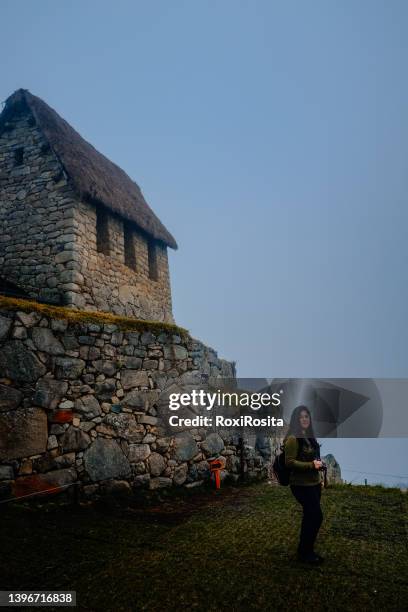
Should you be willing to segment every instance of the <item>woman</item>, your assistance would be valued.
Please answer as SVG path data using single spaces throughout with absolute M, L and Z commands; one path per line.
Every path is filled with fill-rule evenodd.
M 303 513 L 298 550 L 298 558 L 303 561 L 315 564 L 323 562 L 323 558 L 314 551 L 314 544 L 323 519 L 322 511 L 320 506 L 321 488 L 321 479 L 320 470 L 322 466 L 320 459 L 320 447 L 314 435 L 310 411 L 306 406 L 300 405 L 292 413 L 289 428 L 284 440 L 286 466 L 291 469 L 289 482 L 292 493 L 298 502 L 302 505 Z

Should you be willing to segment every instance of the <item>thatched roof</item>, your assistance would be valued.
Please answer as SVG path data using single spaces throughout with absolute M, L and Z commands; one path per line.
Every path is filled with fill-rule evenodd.
M 100 153 L 89 143 L 85 140 L 63 119 L 41 99 L 33 95 L 27 90 L 19 89 L 6 100 L 5 107 L 0 116 L 0 128 L 18 111 L 30 110 L 38 126 L 62 164 L 74 188 L 83 199 L 105 206 L 125 219 L 134 222 L 149 235 L 169 246 L 176 249 L 177 243 L 146 202 L 138 185 L 120 168 Z

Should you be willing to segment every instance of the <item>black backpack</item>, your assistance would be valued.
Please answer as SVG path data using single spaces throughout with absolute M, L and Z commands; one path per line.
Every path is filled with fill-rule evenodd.
M 291 469 L 285 466 L 285 454 L 284 445 L 280 445 L 281 453 L 276 455 L 272 467 L 274 473 L 277 480 L 280 485 L 285 486 L 289 486 L 289 480 Z M 324 486 L 327 487 L 327 466 L 323 465 L 322 469 L 324 473 Z M 316 458 L 320 460 L 320 444 L 316 451 Z
M 281 453 L 276 455 L 272 467 L 273 471 L 279 484 L 283 486 L 289 486 L 289 479 L 291 470 L 285 464 L 285 452 L 284 447 L 285 446 L 281 445 Z

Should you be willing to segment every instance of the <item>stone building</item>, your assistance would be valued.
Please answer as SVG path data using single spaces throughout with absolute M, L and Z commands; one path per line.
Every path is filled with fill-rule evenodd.
M 0 293 L 29 297 L 44 302 L 87 310 L 97 310 L 144 319 L 173 322 L 167 248 L 178 248 L 175 240 L 147 204 L 138 185 L 122 170 L 100 153 L 43 101 L 26 90 L 20 89 L 8 98 L 0 117 L 0 226 Z
M 341 470 L 340 466 L 335 458 L 332 454 L 328 454 L 322 458 L 323 462 L 327 465 L 327 479 L 330 484 L 342 484 Z
M 178 248 L 174 239 L 148 206 L 138 186 L 120 169 L 92 147 L 48 105 L 25 90 L 18 90 L 6 101 L 0 122 L 0 294 L 33 298 L 29 301 L 2 299 L 0 306 L 0 499 L 18 498 L 28 495 L 75 491 L 88 498 L 118 490 L 130 492 L 135 487 L 154 489 L 171 486 L 195 487 L 211 479 L 210 460 L 217 455 L 221 466 L 221 479 L 228 478 L 235 482 L 242 477 L 265 477 L 268 459 L 231 433 L 196 427 L 169 427 L 169 394 L 197 388 L 220 387 L 223 380 L 236 379 L 235 364 L 219 358 L 216 352 L 174 325 L 165 325 L 173 322 L 167 248 Z M 90 311 L 71 318 L 65 308 L 43 309 L 40 301 Z M 134 318 L 104 320 L 100 311 Z M 187 416 L 193 416 L 186 406 Z

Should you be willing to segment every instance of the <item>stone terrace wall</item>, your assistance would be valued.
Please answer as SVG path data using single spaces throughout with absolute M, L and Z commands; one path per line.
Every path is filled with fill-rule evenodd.
M 116 325 L 91 323 L 75 323 L 48 317 L 36 311 L 27 313 L 4 309 L 0 311 L 0 497 L 16 497 L 78 482 L 82 496 L 88 497 L 116 489 L 129 491 L 134 487 L 153 489 L 178 485 L 189 487 L 202 483 L 210 478 L 208 458 L 220 455 L 226 464 L 221 476 L 237 480 L 240 469 L 240 461 L 236 439 L 199 429 L 168 434 L 159 415 L 168 413 L 166 403 L 169 387 L 222 377 L 235 377 L 234 365 L 217 357 L 215 351 L 196 340 L 164 332 L 155 335 L 150 332 L 121 331 Z M 244 468 L 250 476 L 266 476 L 266 466 L 263 459 L 250 448 L 246 448 Z

